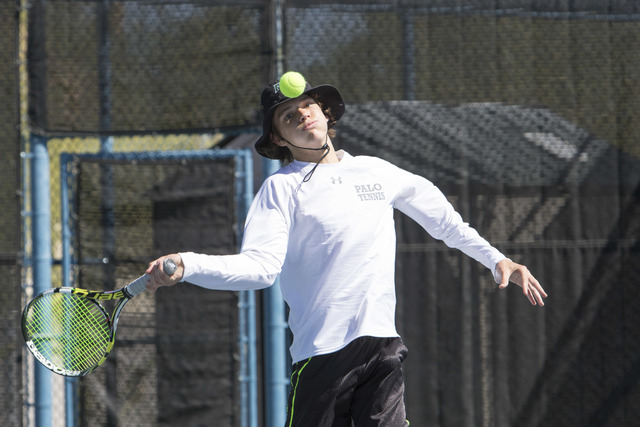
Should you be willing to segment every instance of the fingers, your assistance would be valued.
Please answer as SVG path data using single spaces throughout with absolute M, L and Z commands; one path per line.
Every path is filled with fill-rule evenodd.
M 501 290 L 508 286 L 510 281 L 514 282 L 522 288 L 523 293 L 532 305 L 544 306 L 544 300 L 547 296 L 547 294 L 538 281 L 530 272 L 526 266 L 515 263 L 509 260 L 504 260 L 499 263 L 500 270 L 502 274 L 502 282 L 498 285 Z
M 147 289 L 155 292 L 160 285 L 158 283 L 155 272 L 160 268 L 158 260 L 156 260 L 149 263 L 149 266 L 145 273 L 149 275 L 150 277 L 146 287 Z
M 537 301 L 535 296 L 534 295 L 534 291 L 531 289 L 527 289 L 526 293 L 525 291 L 526 296 L 531 304 L 533 305 L 537 305 L 536 301 Z M 543 305 L 545 304 L 541 304 L 539 305 Z
M 529 286 L 531 295 L 539 306 L 544 306 L 544 300 L 548 295 L 537 280 L 530 274 Z
M 542 287 L 535 277 L 526 269 L 526 274 L 523 274 L 522 281 L 522 288 L 523 292 L 528 299 L 532 305 L 544 306 L 544 300 L 547 296 L 547 294 Z
M 176 254 L 171 254 L 173 255 L 164 256 L 150 262 L 148 267 L 145 273 L 149 275 L 149 280 L 146 286 L 148 290 L 155 291 L 160 287 L 175 285 L 180 279 L 182 272 L 179 276 L 176 272 L 165 271 L 164 266 L 165 260 L 170 259 L 177 265 L 182 266 L 182 262 L 180 256 Z M 175 261 L 177 257 L 178 262 Z
M 155 267 L 156 263 L 156 261 L 151 261 L 150 263 L 149 261 L 148 267 L 144 273 L 150 275 Z

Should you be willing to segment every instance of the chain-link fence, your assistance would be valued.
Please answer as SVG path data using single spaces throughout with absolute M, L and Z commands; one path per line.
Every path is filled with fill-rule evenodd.
M 21 291 L 21 277 L 20 258 L 22 237 L 21 232 L 19 188 L 20 184 L 19 106 L 18 61 L 18 5 L 12 1 L 2 1 L 0 6 L 0 81 L 0 156 L 2 163 L 0 185 L 0 206 L 2 206 L 0 217 L 0 275 L 3 279 L 3 286 L 0 295 L 0 379 L 0 425 L 19 425 L 22 420 L 23 385 L 21 367 L 22 344 L 18 320 L 20 315 Z
M 365 1 L 260 0 L 220 1 L 83 1 L 38 0 L 31 3 L 0 1 L 0 91 L 3 95 L 0 131 L 5 162 L 0 189 L 2 235 L 1 267 L 9 281 L 0 301 L 2 363 L 6 367 L 0 391 L 0 425 L 18 425 L 33 398 L 29 376 L 22 387 L 19 328 L 21 285 L 29 285 L 28 262 L 21 267 L 21 251 L 29 252 L 28 215 L 21 218 L 18 194 L 29 187 L 28 175 L 20 176 L 19 104 L 28 105 L 30 123 L 21 130 L 46 135 L 51 162 L 53 260 L 60 260 L 58 154 L 62 152 L 133 151 L 177 149 L 190 150 L 237 144 L 236 135 L 259 127 L 259 94 L 264 85 L 289 68 L 302 72 L 312 84 L 329 83 L 338 87 L 347 103 L 347 112 L 337 127 L 337 144 L 353 154 L 373 154 L 435 181 L 468 221 L 506 254 L 529 265 L 551 295 L 544 310 L 531 310 L 517 290 L 497 292 L 490 278 L 472 262 L 425 236 L 410 220 L 398 215 L 398 325 L 411 353 L 406 365 L 408 413 L 413 425 L 552 426 L 615 426 L 640 424 L 640 412 L 633 406 L 640 392 L 637 318 L 632 303 L 638 294 L 633 282 L 639 253 L 640 159 L 640 7 L 636 1 L 435 0 Z M 196 409 L 180 418 L 164 413 L 151 424 L 185 423 L 198 417 Z M 157 414 L 173 388 L 152 384 Z M 20 43 L 28 43 L 28 63 L 21 69 Z M 86 425 L 106 425 L 114 421 L 86 418 Z M 218 200 L 202 204 L 203 212 L 224 204 Z M 55 264 L 53 286 L 61 280 Z M 29 91 L 19 84 L 28 77 Z

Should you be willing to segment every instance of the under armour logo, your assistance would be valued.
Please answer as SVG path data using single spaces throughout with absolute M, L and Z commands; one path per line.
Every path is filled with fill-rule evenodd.
M 342 184 L 342 178 L 340 177 L 331 177 L 332 183 L 335 184 Z

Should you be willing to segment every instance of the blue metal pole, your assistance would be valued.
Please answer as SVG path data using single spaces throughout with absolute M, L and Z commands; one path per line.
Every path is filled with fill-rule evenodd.
M 252 427 L 258 427 L 258 408 L 257 385 L 257 369 L 256 332 L 255 291 L 247 291 L 248 302 L 248 329 L 249 341 L 248 354 L 249 396 L 249 425 Z
M 264 320 L 263 324 L 264 334 L 265 384 L 265 396 L 266 406 L 265 411 L 267 427 L 285 426 L 286 416 L 288 377 L 286 346 L 286 332 L 288 327 L 285 317 L 285 304 L 281 293 L 278 279 L 272 286 L 264 291 Z M 277 161 L 265 159 L 264 164 L 265 177 L 270 175 L 278 169 L 279 165 Z
M 33 135 L 31 139 L 32 163 L 31 171 L 32 215 L 32 227 L 33 279 L 35 295 L 51 287 L 51 270 L 52 264 L 51 241 L 51 233 L 49 159 L 46 137 Z M 37 427 L 48 427 L 52 425 L 52 372 L 39 363 L 35 363 L 34 377 L 35 383 L 35 419 Z
M 60 157 L 60 183 L 62 236 L 62 286 L 70 286 L 71 262 L 71 241 L 70 216 L 69 205 L 70 201 L 69 184 L 69 173 L 68 168 L 73 156 L 67 153 L 63 153 Z
M 70 216 L 70 198 L 69 185 L 71 177 L 68 169 L 72 160 L 72 155 L 64 152 L 60 157 L 60 183 L 62 235 L 62 265 L 61 286 L 71 286 L 71 239 Z M 77 407 L 76 402 L 78 378 L 65 378 L 65 427 L 75 427 L 77 418 Z
M 246 297 L 247 291 L 239 291 L 238 296 L 239 322 L 239 334 L 238 341 L 240 357 L 239 363 L 240 379 L 240 396 L 241 404 L 240 408 L 241 412 L 240 416 L 241 422 L 241 427 L 249 427 L 249 410 L 248 387 L 247 388 L 248 377 L 247 356 L 248 338 L 246 322 L 247 322 L 246 309 L 247 311 Z
M 257 353 L 256 344 L 257 340 L 256 325 L 256 314 L 255 291 L 248 291 L 249 318 L 248 320 L 249 346 L 248 350 L 249 362 L 249 378 L 250 420 L 250 427 L 258 427 L 258 405 L 257 382 Z M 251 152 L 248 150 L 243 151 L 244 167 L 244 199 L 242 215 L 243 217 L 243 224 L 254 196 L 253 191 L 253 169 Z
M 240 314 L 241 348 L 241 370 L 243 377 L 242 395 L 243 405 L 242 426 L 258 427 L 257 365 L 256 334 L 256 314 L 255 291 L 241 291 L 239 296 L 241 310 Z M 238 165 L 236 173 L 237 188 L 240 206 L 239 205 L 238 231 L 239 241 L 242 240 L 243 227 L 253 196 L 253 170 L 251 152 L 246 149 L 237 156 Z
M 265 377 L 265 385 L 267 389 L 265 393 L 266 406 L 265 411 L 267 427 L 285 426 L 286 414 L 288 378 L 287 379 L 286 333 L 287 324 L 285 320 L 285 308 L 280 289 L 279 281 L 277 280 L 272 286 L 264 291 L 264 313 Z

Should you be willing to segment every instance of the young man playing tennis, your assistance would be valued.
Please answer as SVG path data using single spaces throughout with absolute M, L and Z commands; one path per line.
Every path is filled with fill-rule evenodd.
M 354 157 L 333 148 L 331 127 L 342 117 L 345 107 L 338 90 L 330 85 L 308 86 L 303 94 L 293 99 L 283 96 L 277 83 L 268 86 L 262 93 L 263 134 L 256 144 L 256 150 L 265 157 L 291 162 L 266 180 L 256 195 L 247 217 L 241 252 L 235 255 L 218 256 L 190 253 L 168 255 L 179 265 L 176 273 L 169 278 L 161 272 L 162 257 L 150 263 L 147 273 L 152 275 L 148 288 L 153 290 L 185 281 L 207 288 L 228 290 L 259 289 L 270 286 L 279 274 L 282 293 L 290 309 L 289 324 L 294 337 L 290 351 L 294 363 L 286 426 L 352 426 L 378 426 L 391 427 L 408 425 L 405 413 L 402 367 L 407 351 L 395 328 L 395 289 L 394 276 L 396 239 L 392 210 L 398 209 L 416 221 L 432 236 L 472 257 L 491 270 L 500 288 L 506 288 L 511 281 L 519 285 L 531 304 L 543 306 L 547 294 L 526 267 L 509 260 L 467 225 L 432 183 L 378 158 L 363 156 Z

